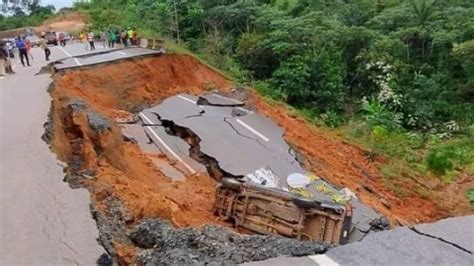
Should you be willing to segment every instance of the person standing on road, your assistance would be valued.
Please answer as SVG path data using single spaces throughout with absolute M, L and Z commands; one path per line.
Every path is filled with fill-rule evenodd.
M 26 58 L 26 62 L 28 66 L 30 66 L 28 57 L 27 52 L 26 46 L 25 45 L 25 41 L 19 36 L 18 36 L 15 42 L 15 44 L 19 51 L 19 55 L 22 66 L 25 67 L 25 63 L 24 61 Z
M 94 51 L 95 50 L 94 35 L 94 34 L 91 30 L 87 36 L 87 37 L 91 51 Z
M 23 39 L 25 42 L 25 46 L 27 51 L 27 55 L 33 62 L 33 56 L 31 52 L 32 45 L 30 40 L 24 37 Z
M 116 35 L 114 31 L 113 30 L 109 30 L 107 33 L 108 37 L 107 36 L 108 40 L 108 44 L 109 48 L 114 48 L 114 44 L 116 39 Z
M 7 74 L 15 74 L 12 67 L 11 58 L 12 55 L 10 51 L 6 45 L 5 44 L 2 50 L 1 48 L 1 52 L 5 55 L 6 59 L 5 57 L 5 69 Z
M 127 36 L 129 40 L 129 44 L 130 46 L 133 45 L 133 38 L 132 40 L 133 31 L 130 27 L 129 29 L 128 27 Z
M 104 50 L 105 49 L 108 48 L 109 41 L 108 40 L 108 36 L 106 32 L 105 31 L 101 31 L 100 36 L 101 41 L 103 45 Z
M 4 48 L 4 45 L 2 44 L 0 44 L 0 76 L 6 76 L 7 72 L 6 74 L 7 57 L 8 56 Z
M 84 47 L 87 52 L 89 49 L 89 45 L 87 40 L 87 36 L 85 32 L 82 32 L 79 37 L 81 42 L 84 44 Z
M 65 47 L 66 45 L 65 33 L 63 32 L 59 32 L 59 35 L 58 35 L 60 46 Z
M 49 61 L 49 57 L 51 53 L 51 52 L 47 44 L 47 42 L 45 38 L 45 36 L 41 36 L 41 38 L 39 42 L 40 47 L 44 50 L 45 56 L 45 60 L 48 61 Z
M 128 47 L 128 35 L 126 30 L 125 29 L 121 32 L 120 36 L 122 43 L 125 48 Z
M 132 35 L 132 45 L 137 46 L 138 46 L 138 33 L 136 29 L 137 28 L 133 28 Z

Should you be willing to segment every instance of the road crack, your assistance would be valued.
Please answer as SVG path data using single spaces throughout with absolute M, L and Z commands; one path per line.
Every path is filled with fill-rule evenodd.
M 271 149 L 270 149 L 265 145 L 258 140 L 258 139 L 250 137 L 246 135 L 241 133 L 231 122 L 226 119 L 230 118 L 232 117 L 224 117 L 223 121 L 231 127 L 236 133 L 238 135 L 245 138 L 255 141 L 260 145 L 266 149 L 273 152 Z
M 473 253 L 473 252 L 457 244 L 444 239 L 440 237 L 439 237 L 424 233 L 411 226 L 407 228 L 411 229 L 414 232 L 420 235 L 435 239 L 452 246 L 462 251 L 472 255 Z
M 78 266 L 81 264 L 76 261 L 65 257 L 62 257 L 63 260 L 69 263 L 71 263 Z
M 57 210 L 56 212 L 58 216 L 60 222 L 62 226 L 62 236 L 59 236 L 58 241 L 60 243 L 75 254 L 75 255 L 79 257 L 79 253 L 70 245 L 66 242 L 63 240 L 66 239 L 66 235 L 67 225 L 63 218 L 62 214 L 60 210 L 60 207 L 63 207 L 57 199 L 56 195 L 53 194 L 52 197 L 54 202 L 57 207 L 58 208 L 54 208 Z

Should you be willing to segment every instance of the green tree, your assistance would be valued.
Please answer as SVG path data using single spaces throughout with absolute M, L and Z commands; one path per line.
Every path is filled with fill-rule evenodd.
M 410 3 L 415 14 L 419 24 L 421 27 L 425 27 L 426 23 L 434 16 L 435 12 L 435 4 L 433 1 L 429 0 L 410 0 Z

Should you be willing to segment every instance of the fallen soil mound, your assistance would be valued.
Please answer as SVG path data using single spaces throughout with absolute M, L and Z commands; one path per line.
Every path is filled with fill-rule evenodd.
M 356 193 L 359 199 L 393 221 L 397 220 L 410 222 L 429 221 L 450 215 L 431 199 L 418 197 L 408 186 L 401 186 L 406 192 L 406 198 L 399 198 L 391 191 L 385 187 L 379 169 L 382 160 L 374 159 L 371 153 L 336 138 L 328 137 L 327 133 L 292 115 L 284 104 L 271 104 L 251 90 L 232 90 L 230 81 L 189 55 L 164 55 L 162 56 L 128 60 L 95 67 L 56 73 L 51 91 L 53 100 L 50 119 L 45 136 L 60 159 L 68 164 L 66 168 L 66 180 L 73 186 L 87 187 L 92 193 L 93 209 L 101 234 L 101 241 L 111 255 L 124 264 L 136 261 L 136 254 L 142 254 L 138 259 L 144 263 L 153 263 L 163 259 L 163 254 L 156 248 L 147 253 L 125 233 L 146 218 L 159 218 L 168 220 L 176 227 L 200 227 L 207 224 L 231 226 L 215 218 L 212 212 L 216 182 L 205 174 L 188 176 L 185 182 L 173 182 L 157 169 L 148 155 L 135 144 L 123 136 L 119 124 L 133 120 L 137 112 L 159 103 L 166 98 L 181 93 L 197 95 L 216 89 L 245 103 L 247 108 L 254 109 L 270 118 L 285 130 L 285 140 L 303 155 L 306 169 L 341 187 L 347 187 Z M 195 254 L 205 262 L 217 254 L 205 253 L 198 248 L 187 246 L 167 249 L 165 254 L 176 254 L 168 258 L 168 262 L 191 262 L 195 259 L 187 253 Z M 189 231 L 192 236 L 199 237 L 217 229 L 207 229 L 200 231 Z M 260 259 L 243 251 L 242 261 Z M 270 252 L 271 256 L 285 253 L 296 255 L 291 249 L 279 252 Z M 258 243 L 263 243 L 272 237 L 251 238 Z M 218 257 L 224 261 L 229 258 Z M 281 248 L 290 248 L 284 244 Z M 235 262 L 241 259 L 229 259 Z M 230 252 L 236 247 L 226 250 Z

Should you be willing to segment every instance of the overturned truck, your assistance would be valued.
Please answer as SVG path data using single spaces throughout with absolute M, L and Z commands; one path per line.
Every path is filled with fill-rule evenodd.
M 372 222 L 382 219 L 374 210 L 361 203 L 353 193 L 343 188 L 336 188 L 323 178 L 310 174 L 302 167 L 301 158 L 283 139 L 284 131 L 271 120 L 251 110 L 243 102 L 214 93 L 197 96 L 182 94 L 165 99 L 161 104 L 144 110 L 139 115 L 145 132 L 151 141 L 171 159 L 177 161 L 177 167 L 187 174 L 205 171 L 220 183 L 216 192 L 214 208 L 215 215 L 232 222 L 237 227 L 263 234 L 276 234 L 298 239 L 336 245 L 360 240 L 373 229 Z
M 306 240 L 329 244 L 346 244 L 348 240 L 352 217 L 352 210 L 350 204 L 326 204 L 305 198 L 296 197 L 290 193 L 239 182 L 235 179 L 225 178 L 217 188 L 214 209 L 215 214 L 225 219 L 234 221 L 235 225 L 263 234 L 276 234 L 301 240 Z

